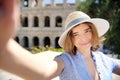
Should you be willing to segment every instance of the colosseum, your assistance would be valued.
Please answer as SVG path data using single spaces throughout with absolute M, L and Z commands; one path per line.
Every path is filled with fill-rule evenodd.
M 26 48 L 30 48 L 34 46 L 42 47 L 47 45 L 55 48 L 59 48 L 60 46 L 58 44 L 58 40 L 61 34 L 64 30 L 64 24 L 66 17 L 70 12 L 75 11 L 77 6 L 80 1 L 81 0 L 74 0 L 74 3 L 68 3 L 67 0 L 63 0 L 63 3 L 56 3 L 56 1 L 54 0 L 50 0 L 50 4 L 45 4 L 45 1 L 43 0 L 20 0 L 20 7 L 21 13 L 20 17 L 21 21 L 20 28 L 16 37 L 15 40 L 24 47 Z

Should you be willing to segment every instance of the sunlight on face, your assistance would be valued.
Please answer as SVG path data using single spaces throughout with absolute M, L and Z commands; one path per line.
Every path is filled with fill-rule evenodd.
M 78 25 L 72 29 L 72 39 L 74 43 L 75 46 L 77 47 L 84 46 L 91 45 L 92 33 L 92 31 L 90 27 L 86 24 L 80 24 Z

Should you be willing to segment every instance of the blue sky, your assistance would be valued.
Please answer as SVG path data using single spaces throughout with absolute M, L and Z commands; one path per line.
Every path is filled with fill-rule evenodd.
M 45 5 L 46 4 L 50 4 L 51 2 L 51 0 L 44 0 Z M 55 3 L 63 3 L 63 0 L 55 0 Z M 75 0 L 67 0 L 67 3 L 75 3 Z M 25 6 L 27 3 L 28 2 L 24 2 Z M 79 0 L 82 1 L 87 1 L 85 0 Z
M 51 3 L 51 0 L 44 0 L 45 4 L 47 4 Z M 63 0 L 55 0 L 55 3 L 63 3 Z M 67 3 L 75 3 L 75 0 L 67 0 Z M 82 1 L 87 1 L 85 0 L 79 0 Z
M 55 3 L 63 3 L 63 0 L 55 0 Z M 75 3 L 75 0 L 67 0 L 67 3 Z M 51 0 L 44 0 L 46 4 L 52 3 L 51 2 Z

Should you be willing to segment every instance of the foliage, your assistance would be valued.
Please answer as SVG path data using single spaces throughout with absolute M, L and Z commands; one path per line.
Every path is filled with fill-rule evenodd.
M 65 51 L 61 48 L 55 48 L 51 51 L 61 52 Z
M 46 51 L 52 51 L 61 52 L 65 51 L 61 48 L 55 48 L 47 46 L 39 48 L 40 47 L 34 47 L 36 46 L 32 47 L 31 52 L 34 54 Z
M 79 11 L 82 11 L 86 13 L 87 13 L 90 5 L 93 1 L 94 0 L 85 0 L 87 1 L 80 2 L 80 3 L 77 7 L 78 12 Z
M 110 1 L 107 8 L 107 12 L 109 12 L 107 16 L 108 16 L 108 19 L 111 24 L 110 30 L 109 31 L 107 35 L 107 39 L 105 43 L 107 47 L 113 51 L 115 53 L 120 55 L 120 47 L 119 49 L 120 43 L 120 36 L 119 38 L 120 30 L 120 26 L 119 28 L 120 22 L 120 3 L 119 5 L 120 1 L 119 0 L 117 1 L 118 0 L 112 1 L 114 0 L 108 0 Z
M 33 54 L 38 53 L 42 52 L 41 51 L 38 47 L 32 47 L 32 49 L 30 50 Z

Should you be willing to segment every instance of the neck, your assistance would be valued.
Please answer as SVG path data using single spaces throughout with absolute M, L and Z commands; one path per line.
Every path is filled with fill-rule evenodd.
M 91 57 L 91 51 L 90 47 L 88 48 L 81 48 L 77 50 L 83 55 L 83 56 L 87 58 L 87 57 Z

